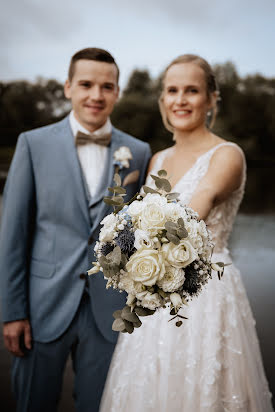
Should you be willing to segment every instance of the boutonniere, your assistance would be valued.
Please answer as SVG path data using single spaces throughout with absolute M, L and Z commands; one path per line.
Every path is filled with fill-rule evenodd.
M 122 146 L 117 150 L 115 151 L 113 156 L 114 160 L 113 161 L 115 168 L 115 174 L 114 178 L 117 185 L 120 186 L 121 184 L 121 180 L 118 172 L 124 168 L 129 168 L 130 166 L 129 160 L 134 159 L 130 150 L 127 146 Z M 140 174 L 139 170 L 135 170 L 130 173 L 126 175 L 122 183 L 122 186 L 125 186 L 134 183 L 138 180 Z
M 120 148 L 115 151 L 113 156 L 114 158 L 114 164 L 117 172 L 122 169 L 125 168 L 129 168 L 130 165 L 129 160 L 131 160 L 133 158 L 132 154 L 130 150 L 127 146 L 121 146 Z

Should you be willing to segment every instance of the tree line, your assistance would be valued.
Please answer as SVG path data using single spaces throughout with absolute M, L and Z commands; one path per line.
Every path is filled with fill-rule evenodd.
M 275 170 L 275 78 L 267 78 L 259 74 L 242 77 L 238 73 L 235 65 L 230 62 L 214 66 L 220 92 L 219 111 L 213 131 L 224 138 L 238 143 L 243 149 L 246 155 L 248 167 L 248 175 L 245 199 L 241 210 L 249 212 L 275 212 L 275 188 L 272 180 Z M 48 80 L 40 78 L 34 83 L 26 81 L 0 82 L 0 159 L 1 165 L 0 172 L 7 171 L 18 136 L 23 131 L 28 130 L 58 121 L 70 111 L 70 104 L 66 99 L 63 92 L 63 85 L 54 79 Z M 157 78 L 153 78 L 148 71 L 135 69 L 131 74 L 112 115 L 112 123 L 117 127 L 149 143 L 153 152 L 163 149 L 173 144 L 171 134 L 163 126 L 158 106 L 158 100 L 161 89 L 161 75 Z

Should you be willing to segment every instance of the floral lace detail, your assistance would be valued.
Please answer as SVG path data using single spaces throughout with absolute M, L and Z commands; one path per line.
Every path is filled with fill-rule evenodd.
M 161 310 L 151 317 L 142 319 L 143 325 L 131 335 L 121 334 L 112 361 L 101 405 L 100 412 L 157 412 L 273 412 L 270 394 L 264 371 L 255 327 L 255 323 L 238 269 L 233 264 L 226 267 L 224 275 L 220 282 L 215 276 L 207 285 L 199 297 L 193 300 L 181 312 L 188 318 L 180 328 L 169 322 L 169 309 Z M 212 232 L 216 245 L 213 261 L 232 262 L 227 246 L 227 241 L 244 192 L 245 168 L 241 185 L 227 200 L 213 209 L 207 219 L 207 223 Z M 206 173 L 213 153 L 223 145 L 233 145 L 239 149 L 237 145 L 227 142 L 215 147 L 198 158 L 196 162 L 172 189 L 181 193 L 180 199 L 183 204 L 188 204 L 198 184 Z M 170 149 L 166 149 L 159 155 L 152 173 L 156 173 L 160 169 L 164 159 Z M 151 185 L 153 180 L 148 176 L 146 184 Z

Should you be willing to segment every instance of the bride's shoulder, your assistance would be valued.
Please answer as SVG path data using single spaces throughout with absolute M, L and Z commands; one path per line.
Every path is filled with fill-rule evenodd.
M 158 162 L 162 162 L 162 161 L 167 153 L 170 149 L 171 148 L 167 148 L 167 149 L 162 150 L 155 153 L 152 157 L 150 161 L 148 169 L 148 173 L 151 172 Z
M 233 142 L 224 140 L 225 139 L 221 139 L 216 146 L 214 146 L 212 150 L 211 163 L 220 163 L 225 165 L 229 164 L 241 169 L 245 166 L 245 156 L 243 151 L 241 147 L 237 144 Z
M 241 186 L 241 185 L 244 180 L 244 175 L 246 168 L 245 158 L 242 149 L 235 143 L 224 140 L 214 147 L 211 152 L 210 161 L 207 174 L 209 179 L 212 180 L 217 188 L 220 187 L 220 196 L 224 190 L 226 193 L 227 191 L 232 192 Z

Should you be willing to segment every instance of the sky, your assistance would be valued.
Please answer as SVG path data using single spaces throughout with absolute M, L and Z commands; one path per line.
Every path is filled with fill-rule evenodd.
M 77 51 L 85 47 L 101 47 L 111 52 L 119 65 L 121 73 L 121 88 L 125 87 L 128 78 L 133 69 L 147 69 L 153 77 L 157 77 L 169 62 L 180 54 L 189 53 L 199 54 L 213 64 L 233 61 L 240 75 L 260 73 L 268 77 L 275 77 L 275 0 L 132 0 L 47 0 L 4 0 L 0 20 L 0 81 L 9 81 L 19 79 L 34 81 L 39 77 L 54 78 L 62 82 L 66 79 L 70 58 Z

